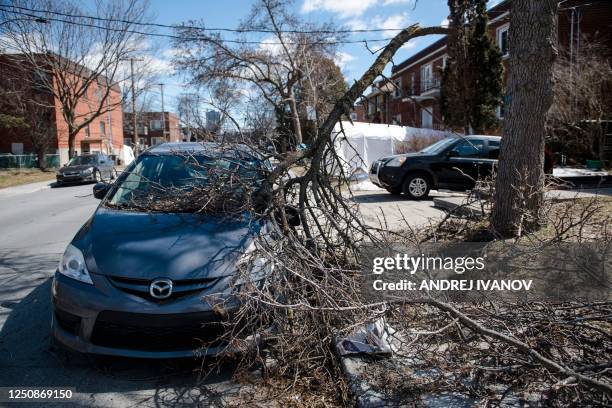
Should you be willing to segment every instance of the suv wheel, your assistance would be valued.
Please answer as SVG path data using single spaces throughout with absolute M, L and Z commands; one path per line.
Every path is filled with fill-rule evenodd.
M 407 177 L 403 185 L 403 191 L 406 195 L 412 199 L 422 199 L 428 196 L 431 186 L 431 184 L 428 177 L 422 174 L 415 174 Z

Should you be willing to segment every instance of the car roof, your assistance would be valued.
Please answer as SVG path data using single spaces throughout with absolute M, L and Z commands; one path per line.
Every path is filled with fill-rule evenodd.
M 259 151 L 245 144 L 225 144 L 210 142 L 170 142 L 160 144 L 147 149 L 146 153 L 155 154 L 178 154 L 182 153 L 201 154 L 224 157 L 248 157 L 262 160 L 263 156 Z

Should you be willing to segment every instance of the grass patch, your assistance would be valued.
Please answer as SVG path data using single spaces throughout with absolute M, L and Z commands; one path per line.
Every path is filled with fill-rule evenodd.
M 39 169 L 4 169 L 0 171 L 0 189 L 19 185 L 37 182 L 55 180 L 55 169 L 50 169 L 43 171 Z

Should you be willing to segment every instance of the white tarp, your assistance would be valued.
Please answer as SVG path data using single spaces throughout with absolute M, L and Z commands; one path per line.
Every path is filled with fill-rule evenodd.
M 395 154 L 395 142 L 408 142 L 416 138 L 430 139 L 435 138 L 439 139 L 453 135 L 452 133 L 427 129 L 381 124 L 374 124 L 358 122 L 343 122 L 336 124 L 332 136 L 336 152 L 344 163 L 344 171 L 349 175 L 360 169 L 367 172 L 373 162 L 383 157 Z

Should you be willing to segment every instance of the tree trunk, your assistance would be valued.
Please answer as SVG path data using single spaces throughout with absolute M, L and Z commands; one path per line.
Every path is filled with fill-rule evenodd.
M 545 126 L 546 116 L 553 99 L 553 82 L 552 69 L 556 53 L 557 23 L 557 0 L 513 0 L 511 7 L 510 28 L 510 60 L 508 88 L 510 102 L 504 123 L 496 185 L 495 202 L 492 221 L 496 231 L 504 235 L 519 235 L 525 228 L 531 229 L 540 225 L 540 211 L 543 203 Z
M 36 153 L 37 154 L 38 168 L 41 170 L 45 170 L 46 168 L 46 151 L 43 149 L 38 149 Z
M 292 86 L 289 90 L 289 95 L 288 99 L 291 112 L 292 119 L 294 130 L 295 137 L 296 147 L 303 142 L 302 132 L 300 122 L 299 114 L 297 106 L 293 89 L 292 90 Z
M 68 135 L 69 159 L 70 159 L 76 156 L 75 146 L 76 138 L 78 132 L 72 127 L 69 124 Z

